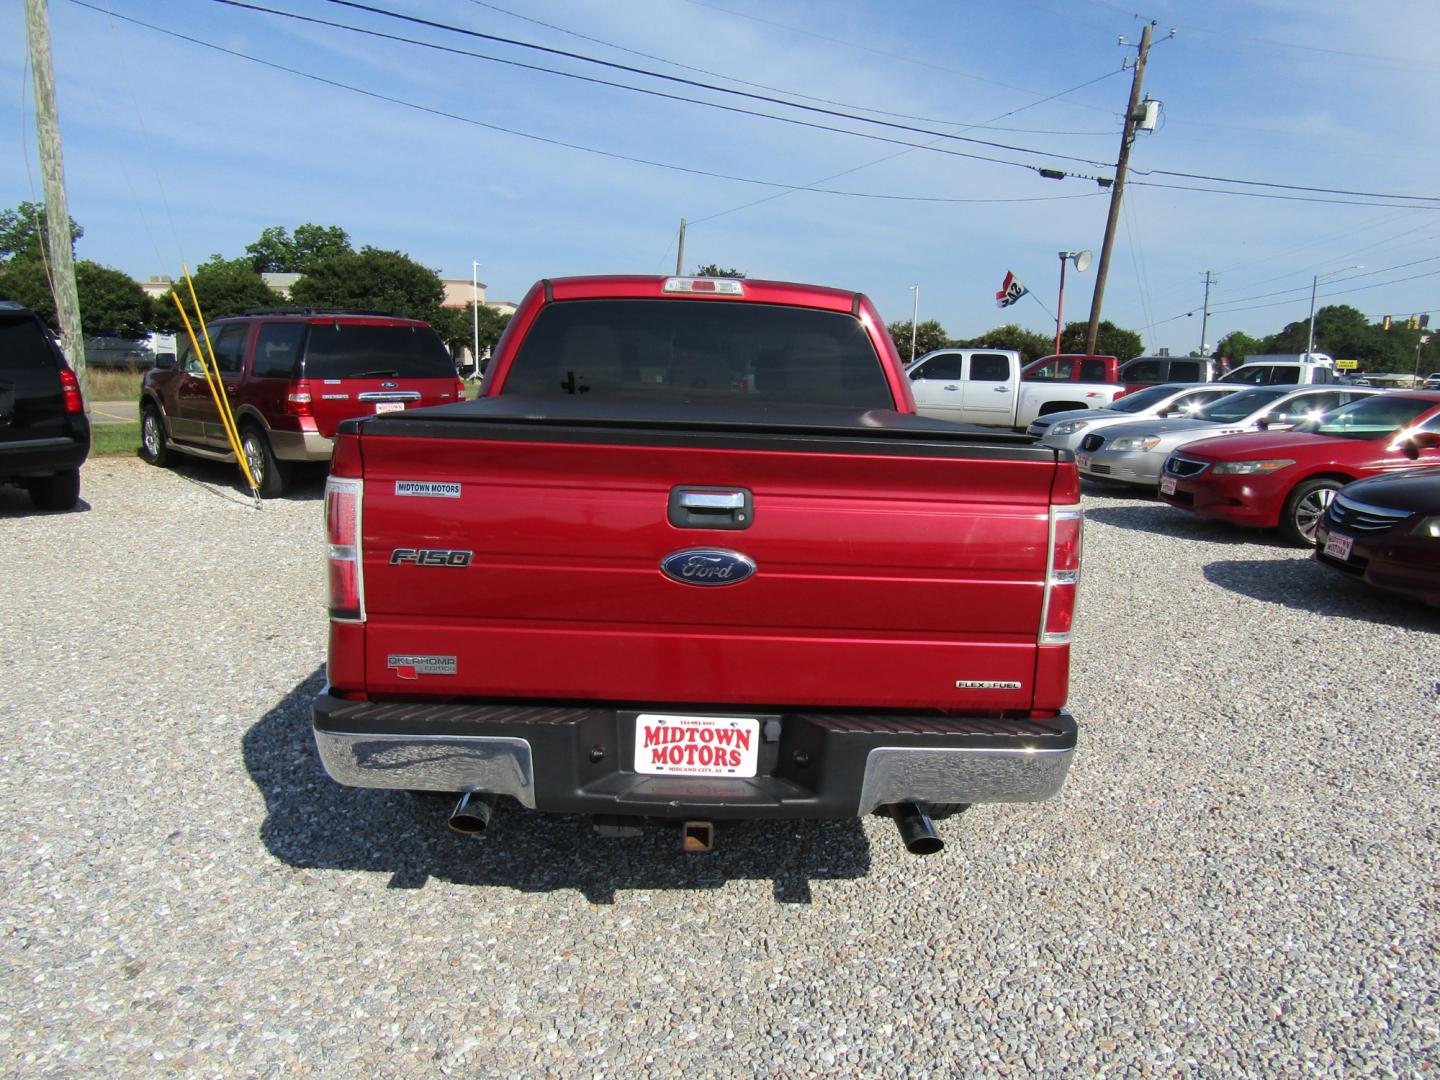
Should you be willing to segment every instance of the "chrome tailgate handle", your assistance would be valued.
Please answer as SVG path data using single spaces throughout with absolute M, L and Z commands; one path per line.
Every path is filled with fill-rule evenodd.
M 749 528 L 753 520 L 753 496 L 746 488 L 696 487 L 674 487 L 670 493 L 668 503 L 668 520 L 671 525 L 678 528 L 699 529 L 736 530 Z

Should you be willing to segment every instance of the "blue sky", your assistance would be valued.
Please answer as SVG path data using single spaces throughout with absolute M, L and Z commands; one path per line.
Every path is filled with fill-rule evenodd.
M 953 151 L 918 149 L 614 88 L 199 0 L 49 0 L 70 212 L 86 228 L 78 254 L 146 279 L 219 254 L 236 257 L 267 225 L 340 224 L 356 243 L 400 250 L 449 277 L 469 278 L 474 259 L 493 299 L 518 299 L 537 277 L 589 273 L 674 271 L 677 223 L 687 217 L 686 268 L 712 261 L 758 276 L 865 290 L 889 320 L 909 319 L 917 282 L 920 314 L 967 338 L 1007 321 L 1053 333 L 1060 249 L 1100 251 L 1109 198 L 1091 178 L 1042 179 L 1035 167 L 1111 177 L 1131 74 L 1120 68 L 1144 25 L 1131 6 L 1099 0 L 855 3 L 767 0 L 374 0 L 371 6 L 718 86 L 1035 152 L 1027 153 L 785 107 L 430 28 L 320 0 L 256 0 L 266 7 L 595 78 Z M 1440 5 L 1431 0 L 1362 4 L 1330 0 L 1154 2 L 1142 10 L 1158 24 L 1144 89 L 1164 104 L 1158 131 L 1137 137 L 1105 298 L 1104 317 L 1141 332 L 1147 347 L 1185 352 L 1199 345 L 1205 270 L 1215 271 L 1208 342 L 1236 329 L 1263 334 L 1307 316 L 1312 277 L 1358 264 L 1320 282 L 1320 302 L 1351 303 L 1374 318 L 1440 309 L 1440 141 L 1433 136 L 1440 75 L 1426 44 L 1440 39 Z M 0 207 L 41 197 L 21 4 L 11 5 L 1 40 Z M 1094 269 L 1067 273 L 1066 321 L 1088 314 Z M 1003 312 L 993 298 L 1009 269 L 1034 293 Z M 1376 194 L 1353 197 L 1234 184 L 1237 179 Z M 268 66 L 127 22 L 127 17 L 268 62 Z M 1172 188 L 1160 184 L 1289 195 L 1287 200 Z M 700 173 L 858 193 L 796 191 Z M 1155 170 L 1226 178 L 1226 183 L 1160 174 Z

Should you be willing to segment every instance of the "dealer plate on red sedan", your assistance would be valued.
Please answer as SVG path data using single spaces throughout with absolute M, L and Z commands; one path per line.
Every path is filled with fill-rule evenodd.
M 1326 555 L 1339 560 L 1344 561 L 1349 559 L 1353 546 L 1353 538 L 1342 534 L 1332 533 L 1327 538 L 1324 550 Z
M 634 772 L 644 775 L 711 777 L 752 777 L 756 775 L 760 724 L 757 718 L 659 714 L 641 714 L 636 718 Z
M 1174 495 L 1177 489 L 1177 480 L 1173 477 L 1165 476 L 1161 478 L 1159 488 L 1161 493 L 1165 495 Z

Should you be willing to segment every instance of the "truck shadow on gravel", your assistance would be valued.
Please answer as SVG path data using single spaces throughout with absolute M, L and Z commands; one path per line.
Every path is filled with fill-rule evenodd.
M 324 683 L 323 668 L 296 687 L 243 736 L 245 766 L 268 806 L 260 837 L 270 853 L 291 867 L 390 873 L 391 888 L 421 888 L 431 878 L 467 885 L 506 887 L 528 893 L 575 889 L 593 904 L 611 904 L 620 889 L 717 889 L 732 880 L 772 880 L 777 903 L 810 903 L 812 880 L 864 878 L 870 871 L 869 843 L 859 821 L 739 822 L 718 824 L 714 852 L 687 856 L 679 850 L 678 829 L 650 827 L 639 838 L 601 839 L 584 818 L 534 813 L 507 799 L 497 804 L 489 829 L 482 837 L 462 837 L 446 827 L 451 801 L 398 792 L 349 788 L 334 783 L 323 770 L 312 737 L 309 706 Z
M 1257 600 L 1311 613 L 1409 629 L 1440 631 L 1440 612 L 1417 602 L 1382 592 L 1320 564 L 1312 558 L 1288 560 L 1222 560 L 1209 563 L 1201 569 L 1206 580 L 1232 592 Z

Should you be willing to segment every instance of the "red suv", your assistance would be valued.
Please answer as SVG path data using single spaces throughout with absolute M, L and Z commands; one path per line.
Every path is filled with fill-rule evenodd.
M 464 397 L 464 386 L 438 333 L 424 321 L 377 313 L 294 311 L 252 312 L 213 321 L 206 327 L 250 470 L 263 496 L 282 494 L 296 462 L 328 462 L 337 425 L 344 419 L 452 402 Z M 175 451 L 212 460 L 235 461 L 214 399 L 192 345 L 184 337 L 178 358 L 146 372 L 140 396 L 141 455 L 154 465 L 165 465 Z

